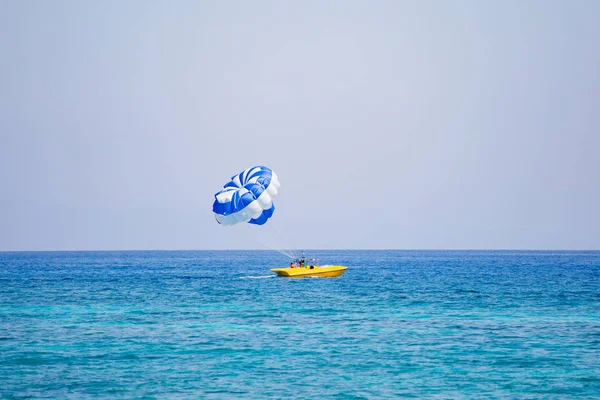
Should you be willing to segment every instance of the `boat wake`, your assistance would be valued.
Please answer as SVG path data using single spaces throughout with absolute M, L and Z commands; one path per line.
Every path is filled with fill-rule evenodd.
M 264 276 L 243 276 L 239 278 L 241 279 L 262 279 L 273 278 L 277 276 L 275 275 L 268 275 Z

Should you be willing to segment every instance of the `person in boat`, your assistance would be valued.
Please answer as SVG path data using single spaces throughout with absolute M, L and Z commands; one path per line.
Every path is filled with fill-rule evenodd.
M 307 260 L 305 256 L 303 255 L 300 260 L 299 263 L 300 261 L 300 266 L 303 267 L 308 267 L 307 262 Z

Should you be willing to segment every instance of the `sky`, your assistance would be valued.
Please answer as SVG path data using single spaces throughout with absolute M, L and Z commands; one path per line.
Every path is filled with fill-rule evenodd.
M 141 1 L 22 1 L 0 0 L 0 250 L 273 249 L 600 249 L 600 1 L 426 1 Z M 274 217 L 265 225 L 218 226 L 211 211 L 215 193 L 234 175 L 255 164 L 275 169 L 281 184 Z

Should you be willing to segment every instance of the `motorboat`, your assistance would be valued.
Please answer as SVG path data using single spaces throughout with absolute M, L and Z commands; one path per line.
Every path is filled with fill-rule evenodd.
M 274 268 L 270 270 L 278 275 L 278 276 L 294 278 L 315 277 L 339 277 L 346 271 L 347 267 L 338 265 L 324 265 L 320 266 L 314 265 L 308 265 L 302 266 L 280 268 Z

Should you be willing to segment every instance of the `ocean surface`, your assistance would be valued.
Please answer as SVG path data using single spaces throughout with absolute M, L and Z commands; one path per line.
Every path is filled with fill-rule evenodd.
M 349 268 L 340 278 L 288 279 L 274 276 L 268 269 L 289 265 L 289 260 L 274 251 L 146 251 L 134 252 L 0 252 L 0 398 L 219 399 L 266 398 L 371 399 L 426 398 L 445 399 L 517 399 L 600 398 L 600 252 L 546 251 L 306 251 L 307 256 L 319 257 L 322 264 L 343 264 Z

